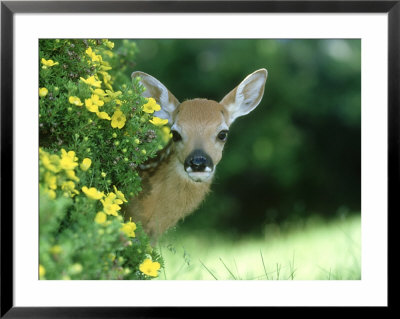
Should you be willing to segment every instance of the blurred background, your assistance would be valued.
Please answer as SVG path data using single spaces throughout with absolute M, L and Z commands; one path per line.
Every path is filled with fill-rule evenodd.
M 151 74 L 158 79 L 181 101 L 197 97 L 207 98 L 219 101 L 249 74 L 260 68 L 267 68 L 268 76 L 264 96 L 260 104 L 252 113 L 235 121 L 231 128 L 222 160 L 218 166 L 211 193 L 198 210 L 186 218 L 178 227 L 179 232 L 203 231 L 232 236 L 237 239 L 250 236 L 267 236 L 289 225 L 300 225 L 313 218 L 329 222 L 360 215 L 361 203 L 361 41 L 344 39 L 319 39 L 223 40 L 219 39 L 205 40 L 135 40 L 139 51 L 133 64 L 127 67 L 127 73 L 138 70 Z

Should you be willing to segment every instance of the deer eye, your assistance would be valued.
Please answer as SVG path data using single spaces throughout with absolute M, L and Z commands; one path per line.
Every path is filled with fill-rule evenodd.
M 180 134 L 175 130 L 171 130 L 172 136 L 172 138 L 174 142 L 178 142 L 178 141 L 182 140 L 182 138 Z
M 228 135 L 228 131 L 227 130 L 223 130 L 219 132 L 217 136 L 217 137 L 219 140 L 224 142 L 225 141 L 226 141 Z

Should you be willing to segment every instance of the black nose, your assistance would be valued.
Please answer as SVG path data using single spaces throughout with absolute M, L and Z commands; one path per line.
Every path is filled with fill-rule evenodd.
M 212 168 L 213 164 L 211 159 L 204 151 L 200 150 L 194 150 L 186 159 L 184 165 L 185 170 L 190 167 L 194 172 L 204 172 L 207 166 L 208 167 Z

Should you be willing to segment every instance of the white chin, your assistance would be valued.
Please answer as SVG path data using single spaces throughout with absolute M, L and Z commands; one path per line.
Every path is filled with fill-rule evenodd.
M 204 182 L 208 180 L 212 177 L 213 173 L 214 172 L 187 172 L 189 178 L 196 182 Z

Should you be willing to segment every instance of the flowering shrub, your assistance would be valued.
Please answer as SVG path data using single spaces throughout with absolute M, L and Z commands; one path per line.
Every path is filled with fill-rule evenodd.
M 39 275 L 41 279 L 149 279 L 157 276 L 163 262 L 157 251 L 151 247 L 147 236 L 135 221 L 124 219 L 124 211 L 130 199 L 141 191 L 141 182 L 137 167 L 165 146 L 171 136 L 165 121 L 152 115 L 161 107 L 154 101 L 140 96 L 144 89 L 136 80 L 132 81 L 123 72 L 132 60 L 137 49 L 135 43 L 124 40 L 118 49 L 110 40 L 52 40 L 46 39 L 39 42 L 39 141 L 40 245 Z

